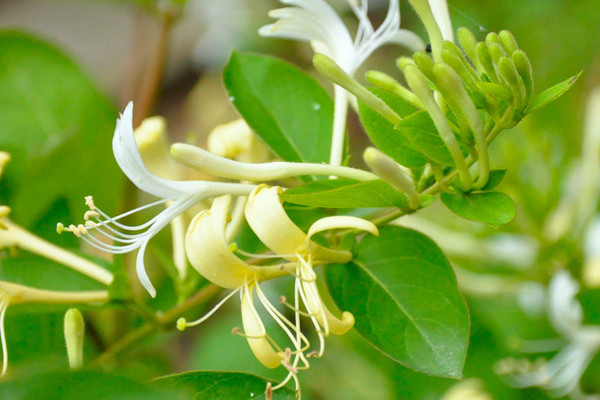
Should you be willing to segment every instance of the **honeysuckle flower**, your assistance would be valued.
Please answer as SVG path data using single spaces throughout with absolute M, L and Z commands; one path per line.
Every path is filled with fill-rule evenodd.
M 390 0 L 388 11 L 385 19 L 379 27 L 375 30 L 367 15 L 368 9 L 368 0 L 349 0 L 348 2 L 359 23 L 354 40 L 339 16 L 325 0 L 279 0 L 284 4 L 293 6 L 270 11 L 269 16 L 278 20 L 272 24 L 266 25 L 259 29 L 259 34 L 264 36 L 284 38 L 310 42 L 314 51 L 329 56 L 347 73 L 352 76 L 373 52 L 384 45 L 393 43 L 403 45 L 414 51 L 423 50 L 425 46 L 422 40 L 413 32 L 400 28 L 400 12 L 398 0 Z M 348 101 L 348 93 L 336 84 L 335 89 L 335 105 L 330 164 L 341 165 Z
M 280 384 L 270 389 L 275 390 L 293 378 L 296 382 L 298 370 L 308 368 L 308 357 L 322 355 L 324 350 L 323 338 L 330 333 L 344 334 L 354 325 L 353 315 L 345 311 L 339 319 L 331 313 L 323 303 L 316 286 L 316 276 L 312 268 L 329 262 L 344 263 L 353 257 L 348 251 L 331 249 L 317 244 L 311 240 L 311 236 L 323 231 L 338 228 L 347 228 L 365 230 L 374 234 L 378 233 L 377 229 L 371 222 L 354 217 L 329 217 L 317 220 L 305 234 L 287 216 L 278 197 L 282 188 L 259 185 L 249 196 L 245 211 L 248 222 L 261 241 L 276 254 L 270 256 L 253 255 L 256 259 L 277 258 L 285 260 L 277 264 L 264 266 L 252 265 L 241 259 L 232 252 L 235 247 L 228 244 L 226 238 L 228 212 L 232 196 L 223 196 L 215 199 L 210 210 L 203 210 L 194 217 L 186 235 L 186 249 L 191 264 L 205 278 L 218 285 L 233 290 L 208 313 L 197 321 L 190 322 L 180 319 L 177 324 L 179 329 L 199 324 L 209 317 L 232 296 L 239 293 L 240 297 L 244 333 L 236 332 L 246 337 L 255 357 L 264 365 L 270 368 L 284 366 L 289 372 L 287 378 Z M 291 322 L 270 301 L 261 288 L 260 282 L 291 274 L 295 277 L 293 305 L 281 300 L 294 310 L 294 318 Z M 255 296 L 268 314 L 285 333 L 292 345 L 282 347 L 271 338 L 255 306 Z M 311 346 L 309 341 L 303 332 L 300 320 L 300 315 L 309 315 L 319 335 L 320 347 L 318 351 L 307 353 Z M 239 254 L 247 254 L 238 249 Z
M 33 303 L 44 304 L 87 304 L 109 302 L 109 295 L 107 290 L 89 291 L 59 291 L 40 289 L 14 283 L 4 281 L 0 281 L 0 339 L 3 356 L 3 361 L 1 375 L 5 376 L 8 365 L 8 355 L 4 323 L 5 315 L 7 310 L 10 305 L 19 304 L 29 304 Z
M 140 190 L 160 198 L 160 200 L 127 212 L 115 217 L 110 217 L 95 205 L 91 196 L 86 197 L 86 203 L 90 209 L 84 216 L 85 224 L 65 226 L 59 224 L 57 228 L 59 232 L 64 230 L 72 232 L 96 248 L 115 254 L 122 254 L 137 250 L 136 271 L 141 283 L 152 297 L 156 297 L 156 291 L 147 274 L 144 264 L 144 256 L 149 240 L 167 225 L 173 219 L 204 199 L 226 194 L 247 195 L 255 185 L 204 181 L 181 181 L 163 178 L 150 172 L 143 161 L 134 136 L 132 117 L 133 105 L 130 101 L 117 123 L 113 139 L 113 151 L 115 159 L 123 172 Z M 138 212 L 170 201 L 167 208 L 143 224 L 132 226 L 121 223 L 120 219 Z M 96 237 L 93 233 L 110 241 L 117 244 L 111 244 Z
M 442 396 L 441 400 L 493 400 L 490 394 L 485 391 L 483 381 L 475 378 L 469 378 L 454 385 Z
M 260 141 L 248 125 L 243 119 L 238 119 L 228 123 L 219 125 L 210 132 L 207 141 L 207 147 L 209 151 L 219 156 L 249 163 L 256 163 L 268 161 L 270 157 L 270 152 Z
M 600 348 L 600 326 L 583 325 L 583 315 L 581 306 L 575 297 L 579 290 L 579 284 L 565 271 L 560 271 L 552 279 L 549 285 L 548 300 L 548 317 L 553 327 L 562 337 L 558 342 L 560 351 L 549 361 L 543 361 L 528 365 L 519 373 L 515 373 L 517 369 L 503 368 L 503 373 L 508 373 L 507 377 L 510 384 L 516 387 L 528 387 L 535 386 L 545 389 L 555 396 L 560 397 L 579 389 L 579 380 Z M 530 344 L 535 346 L 535 341 Z

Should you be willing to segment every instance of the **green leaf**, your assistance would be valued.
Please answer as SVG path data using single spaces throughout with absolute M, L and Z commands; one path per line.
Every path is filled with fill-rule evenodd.
M 587 289 L 582 289 L 576 296 L 580 303 L 582 307 L 583 313 L 583 320 L 585 324 L 600 325 L 600 289 L 596 288 L 589 288 Z
M 229 399 L 250 400 L 265 399 L 265 391 L 268 381 L 257 376 L 245 373 L 231 372 L 201 371 L 191 371 L 185 373 L 163 377 L 155 381 L 161 387 L 171 389 L 181 389 L 188 390 L 192 399 L 199 400 Z M 296 399 L 294 391 L 284 387 L 273 392 L 272 400 L 292 400 Z M 271 382 L 275 386 L 275 382 Z
M 427 160 L 419 151 L 414 149 L 409 141 L 395 130 L 393 125 L 378 113 L 372 109 L 359 102 L 359 109 L 361 121 L 366 132 L 377 148 L 391 157 L 400 164 L 410 168 L 420 167 L 426 164 Z M 370 88 L 368 89 L 380 98 L 401 117 L 405 117 L 415 112 L 416 109 L 397 96 L 389 93 L 377 88 Z
M 489 174 L 488 182 L 483 186 L 481 190 L 484 191 L 488 191 L 493 189 L 499 185 L 503 179 L 505 175 L 507 170 L 491 170 Z
M 325 277 L 333 298 L 342 310 L 349 310 L 355 317 L 355 329 L 370 343 L 396 361 L 418 371 L 437 376 L 456 378 L 461 376 L 467 350 L 469 334 L 469 318 L 465 303 L 458 290 L 454 272 L 446 257 L 432 240 L 420 233 L 403 227 L 388 226 L 381 229 L 379 237 L 368 235 L 359 243 L 357 256 L 346 265 L 328 265 L 325 270 Z
M 262 138 L 275 154 L 284 160 L 299 162 L 325 162 L 329 161 L 330 145 L 333 123 L 333 102 L 324 89 L 311 77 L 296 67 L 280 59 L 249 53 L 234 52 L 224 70 L 224 83 L 234 105 L 258 136 Z
M 12 153 L 12 160 L 8 165 L 3 180 L 7 190 L 0 190 L 0 200 L 13 208 L 12 218 L 29 227 L 58 199 L 66 198 L 73 219 L 79 220 L 85 211 L 84 196 L 93 194 L 98 205 L 111 214 L 118 202 L 123 180 L 112 154 L 111 141 L 117 115 L 116 110 L 74 63 L 55 47 L 26 34 L 13 31 L 1 31 L 0 37 L 0 149 Z
M 279 197 L 289 203 L 318 207 L 331 208 L 355 208 L 378 207 L 389 207 L 408 208 L 408 202 L 406 196 L 395 189 L 390 185 L 382 180 L 360 181 L 348 179 L 338 179 L 334 180 L 326 180 L 314 181 L 288 190 Z
M 578 74 L 563 81 L 545 90 L 537 95 L 531 102 L 525 113 L 528 114 L 538 110 L 543 107 L 562 96 L 566 91 L 568 91 L 571 87 L 577 80 L 583 71 Z
M 514 217 L 516 212 L 514 203 L 508 195 L 500 192 L 487 192 L 483 193 L 442 193 L 440 197 L 443 203 L 452 211 L 456 214 L 466 219 L 478 222 L 483 222 L 495 227 L 509 223 Z
M 397 132 L 405 136 L 414 148 L 420 151 L 429 159 L 439 164 L 446 165 L 455 165 L 452 157 L 444 142 L 441 138 L 429 114 L 425 111 L 419 111 L 403 119 L 396 127 Z
M 71 372 L 55 372 L 0 382 L 0 399 L 21 399 L 25 400 L 44 399 L 79 400 L 84 398 L 88 400 L 179 400 L 184 398 L 172 392 L 168 392 L 147 386 L 127 378 L 91 371 L 75 371 Z

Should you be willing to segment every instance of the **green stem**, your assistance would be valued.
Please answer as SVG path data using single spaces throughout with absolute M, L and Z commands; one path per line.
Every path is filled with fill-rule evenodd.
M 155 322 L 148 322 L 136 329 L 132 331 L 114 343 L 89 365 L 93 366 L 105 364 L 119 354 L 132 349 L 137 343 L 162 329 L 174 329 L 176 320 L 189 310 L 199 305 L 206 303 L 219 293 L 221 289 L 218 285 L 211 284 L 201 289 L 197 294 L 190 298 L 184 303 L 155 318 Z

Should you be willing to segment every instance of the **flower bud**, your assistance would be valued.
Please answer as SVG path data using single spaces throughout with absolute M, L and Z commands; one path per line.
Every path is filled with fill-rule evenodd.
M 508 55 L 512 55 L 513 53 L 519 49 L 518 46 L 517 42 L 515 38 L 510 31 L 504 30 L 503 30 L 498 35 L 501 42 L 505 50 Z
M 432 73 L 434 63 L 432 59 L 426 53 L 420 52 L 415 52 L 413 56 L 416 65 L 419 69 L 428 79 L 433 80 L 433 71 Z
M 85 330 L 85 324 L 84 319 L 80 311 L 75 308 L 71 308 L 65 313 L 64 322 L 64 333 L 70 369 L 82 368 L 83 364 L 83 349 Z
M 473 33 L 469 29 L 464 27 L 460 27 L 457 32 L 458 36 L 458 40 L 461 47 L 474 63 L 477 63 L 477 52 L 476 48 L 477 46 L 477 41 Z
M 491 82 L 500 83 L 500 81 L 497 74 L 489 52 L 488 48 L 484 42 L 478 42 L 476 49 L 477 54 L 477 58 L 483 69 Z
M 516 67 L 509 58 L 502 56 L 498 62 L 498 67 L 501 75 L 507 83 L 509 88 L 513 94 L 513 99 L 516 110 L 521 110 L 525 108 L 527 98 L 525 85 L 517 72 Z
M 368 71 L 366 75 L 366 80 L 374 86 L 400 97 L 407 102 L 417 108 L 423 108 L 421 103 L 413 93 L 390 76 L 380 71 Z
M 385 118 L 395 126 L 401 121 L 401 117 L 394 112 L 385 102 L 365 88 L 349 75 L 338 65 L 330 58 L 322 54 L 316 54 L 313 58 L 313 63 L 317 70 L 328 79 L 342 87 L 355 96 L 366 105 L 382 115 Z
M 413 59 L 409 57 L 399 57 L 396 61 L 397 66 L 403 73 L 405 68 L 408 65 L 415 65 L 415 63 Z
M 521 50 L 518 50 L 513 53 L 511 57 L 517 71 L 523 82 L 525 88 L 526 96 L 526 104 L 528 104 L 532 96 L 534 87 L 532 66 L 525 52 Z

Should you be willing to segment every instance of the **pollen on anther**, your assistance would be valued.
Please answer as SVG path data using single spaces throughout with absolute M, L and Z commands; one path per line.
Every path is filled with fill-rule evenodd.
M 233 336 L 234 335 L 242 335 L 242 331 L 240 327 L 234 327 L 231 332 Z
M 85 222 L 85 227 L 88 228 L 93 228 L 97 227 L 97 224 L 95 222 L 91 221 L 90 222 L 89 220 Z
M 85 212 L 84 216 L 84 220 L 87 221 L 91 218 L 99 218 L 100 216 L 100 215 L 97 211 L 91 210 L 89 210 Z
M 86 235 L 88 234 L 88 232 L 86 228 L 83 224 L 79 224 L 77 227 L 77 229 L 81 234 Z
M 279 302 L 282 303 L 282 304 L 287 302 L 287 300 L 286 296 L 283 295 L 279 297 Z
M 96 209 L 92 196 L 86 196 L 85 199 L 85 204 L 91 209 L 89 210 L 95 211 Z
M 80 237 L 81 235 L 81 234 L 78 229 L 74 224 L 70 224 L 68 230 L 69 231 L 76 235 L 74 236 Z M 66 228 L 65 230 L 67 230 Z

